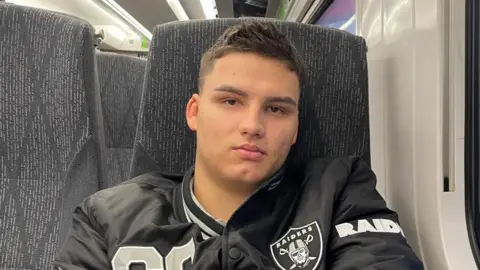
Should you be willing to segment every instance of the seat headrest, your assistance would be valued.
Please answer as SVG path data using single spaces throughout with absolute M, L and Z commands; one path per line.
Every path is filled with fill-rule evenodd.
M 137 123 L 139 106 L 142 93 L 145 74 L 146 59 L 113 53 L 105 52 L 96 52 L 101 99 L 104 118 L 106 145 L 109 148 L 132 148 L 134 140 Z

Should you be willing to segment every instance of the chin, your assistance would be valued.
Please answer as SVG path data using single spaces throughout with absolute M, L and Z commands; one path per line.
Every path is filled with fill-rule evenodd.
M 265 178 L 265 170 L 260 168 L 255 168 L 255 166 L 240 166 L 230 171 L 231 179 L 235 179 L 236 181 L 251 184 L 257 184 L 262 182 Z
M 238 183 L 239 182 L 244 183 L 244 184 L 255 185 L 261 184 L 263 182 L 264 178 L 260 177 L 250 177 L 240 176 L 236 178 Z

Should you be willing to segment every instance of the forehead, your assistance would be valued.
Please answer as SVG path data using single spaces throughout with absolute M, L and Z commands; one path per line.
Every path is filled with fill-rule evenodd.
M 254 53 L 234 52 L 226 55 L 216 60 L 211 72 L 205 78 L 205 90 L 211 90 L 220 85 L 230 85 L 240 89 L 250 94 L 265 95 L 288 95 L 298 99 L 300 88 L 298 77 L 295 72 L 289 70 L 286 64 L 276 59 L 265 57 Z

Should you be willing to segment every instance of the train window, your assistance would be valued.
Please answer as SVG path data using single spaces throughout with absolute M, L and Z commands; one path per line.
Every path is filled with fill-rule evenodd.
M 356 33 L 356 27 L 355 4 L 355 0 L 335 0 L 328 7 L 325 11 L 318 19 L 315 24 L 343 30 L 347 31 L 351 33 Z
M 305 20 L 303 21 L 313 24 L 344 30 L 356 34 L 356 15 L 355 17 L 356 9 L 355 0 L 333 0 L 328 1 L 326 0 L 324 1 L 315 1 L 312 5 L 312 10 L 308 11 Z M 315 3 L 318 2 L 318 5 Z
M 465 201 L 468 232 L 472 249 L 477 265 L 480 265 L 480 198 L 480 147 L 479 143 L 480 139 L 480 82 L 479 80 L 480 72 L 480 4 L 477 0 L 466 0 L 466 6 L 465 59 L 466 63 L 465 90 Z

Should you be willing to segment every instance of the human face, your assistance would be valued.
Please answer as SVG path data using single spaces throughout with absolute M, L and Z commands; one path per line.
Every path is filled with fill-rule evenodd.
M 300 87 L 297 75 L 286 67 L 284 63 L 274 59 L 261 56 L 254 53 L 234 52 L 227 54 L 216 61 L 210 73 L 205 76 L 203 86 L 199 94 L 194 94 L 189 101 L 186 109 L 187 121 L 189 128 L 197 133 L 197 142 L 196 165 L 200 167 L 205 175 L 219 179 L 259 185 L 278 170 L 284 163 L 291 147 L 296 142 L 298 126 L 298 107 Z

